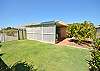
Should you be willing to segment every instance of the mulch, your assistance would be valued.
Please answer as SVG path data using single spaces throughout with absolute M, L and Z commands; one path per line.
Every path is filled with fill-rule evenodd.
M 64 46 L 68 45 L 73 46 L 77 48 L 85 48 L 89 46 L 85 45 L 80 45 L 74 42 L 70 41 L 71 39 L 72 38 L 67 38 L 63 40 L 60 42 L 56 44 L 59 45 Z

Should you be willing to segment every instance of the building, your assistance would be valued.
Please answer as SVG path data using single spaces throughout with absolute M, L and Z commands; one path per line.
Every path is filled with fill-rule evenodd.
M 37 40 L 45 42 L 54 43 L 54 44 L 64 39 L 66 35 L 66 31 L 67 25 L 63 24 L 65 23 L 61 21 L 50 21 L 48 22 L 43 22 L 39 24 L 30 25 L 26 26 L 26 29 L 27 39 L 32 40 Z
M 100 38 L 100 26 L 97 26 L 96 29 L 96 37 L 99 38 Z

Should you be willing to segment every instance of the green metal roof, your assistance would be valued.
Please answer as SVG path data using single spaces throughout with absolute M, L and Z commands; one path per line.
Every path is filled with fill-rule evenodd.
M 39 24 L 34 24 L 26 26 L 27 27 L 34 27 L 45 26 L 43 27 L 48 26 L 58 25 L 56 26 L 61 25 L 65 25 L 58 22 L 60 21 L 49 21 L 47 22 L 42 22 Z

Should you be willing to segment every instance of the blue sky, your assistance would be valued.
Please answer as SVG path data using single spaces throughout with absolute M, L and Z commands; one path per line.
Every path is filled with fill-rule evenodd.
M 40 22 L 45 21 L 58 20 L 62 20 L 67 23 L 77 22 L 81 22 L 85 20 L 91 21 L 92 22 L 96 25 L 99 25 L 100 23 L 100 0 L 0 0 L 0 27 L 7 26 L 19 26 L 17 25 L 25 24 L 33 22 L 37 23 Z

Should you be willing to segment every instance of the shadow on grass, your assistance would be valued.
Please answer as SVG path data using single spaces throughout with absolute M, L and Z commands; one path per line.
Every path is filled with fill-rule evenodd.
M 2 55 L 3 57 L 4 53 L 0 53 L 0 71 L 12 71 L 10 69 L 1 58 Z M 2 46 L 1 44 L 0 47 Z
M 0 47 L 2 46 L 1 44 Z
M 3 53 L 1 53 L 0 56 L 0 71 L 37 71 L 37 70 L 36 68 L 35 70 L 33 66 L 35 65 L 29 65 L 28 63 L 19 61 L 15 63 L 12 67 L 8 67 L 7 64 L 3 61 L 1 57 L 5 54 Z M 1 44 L 0 47 L 2 46 Z
M 35 67 L 32 65 L 28 65 L 28 63 L 24 62 L 20 62 L 20 61 L 15 63 L 11 68 L 7 66 L 1 58 L 0 59 L 0 71 L 36 71 L 38 70 L 33 68 Z
M 6 53 L 1 53 L 0 56 L 4 55 Z
M 0 53 L 0 71 L 12 71 L 10 69 L 1 58 L 2 55 L 3 57 L 4 53 Z M 0 47 L 2 46 L 1 44 Z
M 0 71 L 37 71 L 37 69 L 34 69 L 34 65 L 29 65 L 28 63 L 19 61 L 15 63 L 12 67 L 8 67 L 6 63 L 5 65 L 5 63 L 0 57 Z
M 4 62 L 0 57 L 0 71 L 11 71 L 11 70 Z

